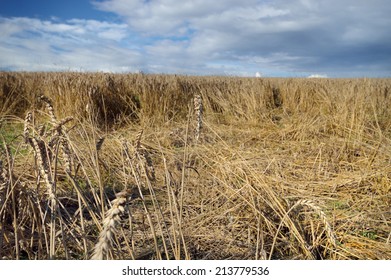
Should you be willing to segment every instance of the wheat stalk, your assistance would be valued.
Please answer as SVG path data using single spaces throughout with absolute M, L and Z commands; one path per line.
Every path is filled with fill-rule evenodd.
M 71 159 L 69 145 L 63 126 L 70 121 L 73 120 L 73 117 L 68 117 L 58 122 L 57 122 L 51 100 L 43 95 L 39 98 L 46 103 L 46 107 L 49 113 L 53 127 L 47 134 L 49 134 L 51 138 L 48 142 L 45 137 L 48 135 L 44 135 L 44 129 L 40 129 L 38 138 L 30 136 L 30 131 L 32 119 L 32 113 L 28 112 L 25 119 L 23 133 L 25 141 L 31 145 L 34 151 L 35 157 L 37 164 L 39 175 L 45 181 L 48 197 L 48 203 L 51 211 L 50 216 L 50 241 L 49 256 L 51 260 L 55 255 L 56 235 L 56 212 L 59 212 L 60 222 L 61 226 L 61 215 L 59 211 L 57 198 L 56 197 L 56 181 L 58 149 L 61 146 L 65 163 L 65 168 L 67 173 L 71 173 Z M 52 163 L 54 163 L 54 168 L 52 171 Z M 65 246 L 65 240 L 63 237 L 64 245 Z
M 58 130 L 59 132 L 63 131 L 62 128 L 63 126 L 74 119 L 73 117 L 69 116 L 65 118 L 64 119 L 57 123 L 53 130 Z
M 102 260 L 106 258 L 109 251 L 112 246 L 112 238 L 116 231 L 116 227 L 121 219 L 120 214 L 122 214 L 125 210 L 124 206 L 126 203 L 130 194 L 131 194 L 129 190 L 125 190 L 117 194 L 115 199 L 112 201 L 112 205 L 111 209 L 106 212 L 106 215 L 102 223 L 103 224 L 103 228 L 100 233 L 98 241 L 94 248 L 94 252 L 91 258 L 93 260 Z
M 52 104 L 52 100 L 45 96 L 41 94 L 40 98 L 45 104 L 51 118 L 52 123 L 55 125 L 51 131 L 52 135 L 52 138 L 49 142 L 48 146 L 51 148 L 56 144 L 60 143 L 61 145 L 62 156 L 63 156 L 65 163 L 65 170 L 67 173 L 71 173 L 72 167 L 72 162 L 71 154 L 68 141 L 63 126 L 74 119 L 73 117 L 69 116 L 58 122 L 56 117 L 54 113 L 54 109 Z
M 155 171 L 153 164 L 153 162 L 149 152 L 147 148 L 142 145 L 141 141 L 144 130 L 140 129 L 137 133 L 134 142 L 134 147 L 135 151 L 133 159 L 138 159 L 142 161 L 142 166 L 145 171 L 146 176 L 151 180 L 154 181 L 156 180 Z M 137 167 L 140 167 L 139 164 L 136 164 Z
M 50 172 L 49 173 L 50 165 L 48 152 L 48 148 L 43 140 L 38 140 L 35 138 L 30 138 L 30 142 L 34 150 L 40 174 L 43 177 L 47 187 L 47 191 L 50 204 L 51 213 L 50 218 L 50 241 L 49 258 L 53 259 L 55 254 L 56 232 L 55 228 L 56 214 L 58 207 L 57 201 L 55 193 L 56 191 L 55 186 L 55 182 L 51 179 L 53 179 Z
M 202 127 L 202 121 L 203 111 L 202 98 L 200 94 L 195 94 L 194 99 L 194 108 L 196 119 L 195 138 L 198 142 L 199 139 Z
M 153 164 L 152 158 L 151 158 L 150 154 L 146 148 L 143 148 L 138 151 L 139 155 L 141 155 L 141 158 L 143 162 L 143 166 L 145 167 L 146 174 L 149 180 L 154 181 L 156 180 L 155 170 Z

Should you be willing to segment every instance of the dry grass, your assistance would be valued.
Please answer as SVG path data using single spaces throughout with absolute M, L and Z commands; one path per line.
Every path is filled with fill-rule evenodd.
M 98 73 L 0 73 L 0 258 L 7 259 L 303 259 L 391 259 L 391 91 L 391 79 L 271 79 L 173 76 L 167 75 L 113 75 Z

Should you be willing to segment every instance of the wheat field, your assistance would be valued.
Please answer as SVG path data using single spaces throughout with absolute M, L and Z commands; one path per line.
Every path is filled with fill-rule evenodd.
M 167 75 L 84 73 L 24 73 L 0 72 L 0 259 L 297 259 L 301 260 L 318 259 L 340 260 L 347 259 L 391 259 L 391 79 L 330 79 L 203 77 Z

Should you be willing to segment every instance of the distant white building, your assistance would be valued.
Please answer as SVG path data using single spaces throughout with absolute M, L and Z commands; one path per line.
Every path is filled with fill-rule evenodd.
M 256 72 L 255 75 L 255 77 L 260 78 L 261 77 L 261 73 L 260 72 Z

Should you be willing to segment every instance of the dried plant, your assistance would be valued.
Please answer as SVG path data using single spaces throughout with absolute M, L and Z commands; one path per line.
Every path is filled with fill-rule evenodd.
M 97 141 L 96 146 L 96 150 L 99 152 L 102 146 L 105 139 L 105 137 L 99 137 L 99 139 Z
M 135 139 L 134 143 L 135 143 L 134 145 L 136 150 L 140 149 L 141 145 L 141 141 L 144 130 L 145 129 L 140 129 L 137 133 Z
M 52 105 L 52 100 L 44 95 L 41 95 L 40 98 L 45 104 L 52 122 L 54 125 L 57 122 L 56 119 L 54 112 L 53 103 Z
M 334 248 L 338 247 L 337 246 L 337 240 L 335 234 L 330 225 L 327 219 L 326 215 L 323 210 L 312 201 L 311 200 L 303 199 L 304 200 L 299 200 L 295 205 L 294 207 L 305 206 L 306 206 L 310 208 L 315 211 L 315 212 L 320 218 L 325 228 L 325 231 L 330 241 Z
M 24 129 L 23 133 L 26 145 L 29 141 L 29 131 L 31 126 L 32 118 L 32 113 L 30 112 L 29 111 L 26 115 L 24 125 Z
M 121 220 L 121 216 L 125 211 L 125 206 L 131 193 L 126 190 L 116 194 L 116 198 L 112 201 L 112 205 L 110 209 L 106 213 L 106 215 L 102 223 L 102 229 L 99 235 L 99 239 L 94 248 L 94 252 L 91 258 L 93 260 L 102 260 L 107 258 L 112 245 L 112 240 L 116 231 L 116 227 Z
M 7 173 L 6 168 L 3 167 L 3 162 L 0 158 L 0 206 L 0 210 L 4 204 L 6 193 L 5 193 L 8 183 Z
M 203 109 L 202 98 L 200 94 L 195 94 L 194 97 L 194 110 L 196 119 L 195 138 L 198 142 L 200 136 L 202 127 L 203 125 L 202 121 L 203 117 Z
M 133 158 L 141 160 L 135 164 L 137 166 L 139 170 L 144 169 L 146 176 L 150 179 L 148 180 L 154 181 L 156 180 L 155 171 L 152 159 L 148 150 L 145 146 L 143 146 L 141 141 L 144 130 L 140 129 L 136 135 L 134 143 L 134 156 Z M 145 173 L 139 171 L 140 174 Z

